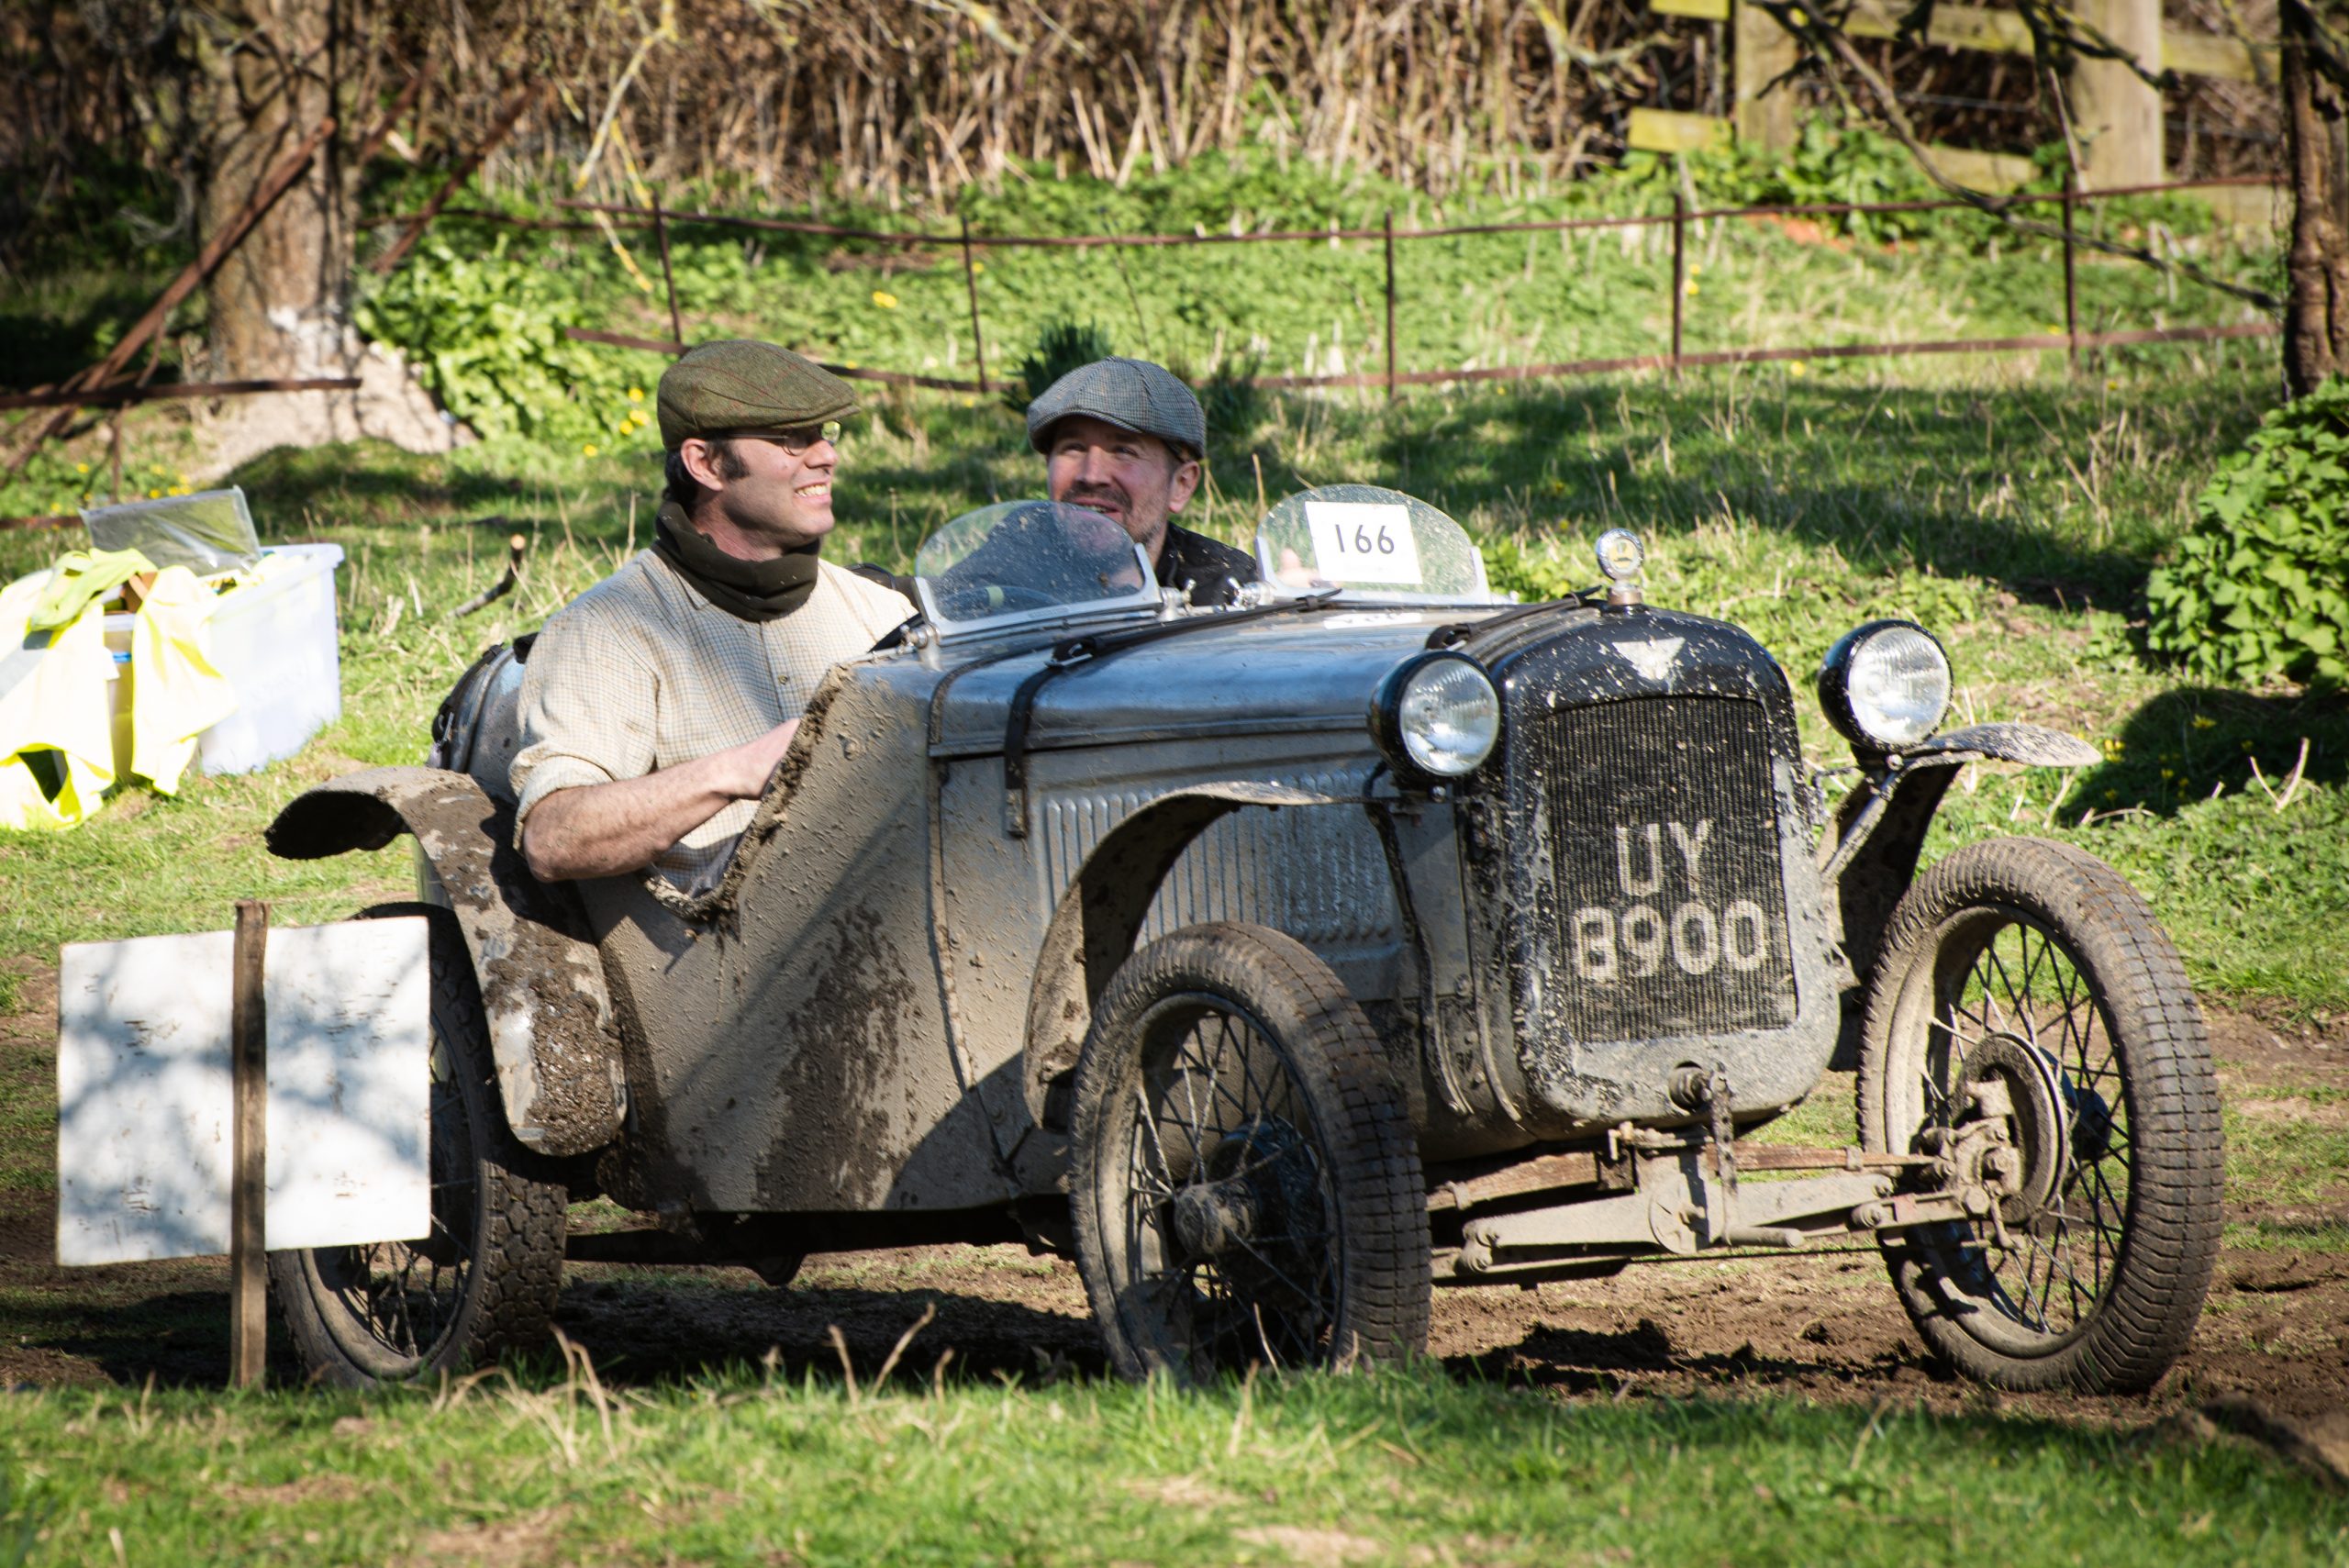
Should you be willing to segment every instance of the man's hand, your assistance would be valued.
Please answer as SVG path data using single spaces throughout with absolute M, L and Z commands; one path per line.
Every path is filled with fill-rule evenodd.
M 801 721 L 794 718 L 741 745 L 639 778 L 558 790 L 537 803 L 525 826 L 522 849 L 532 873 L 542 881 L 582 879 L 637 872 L 734 800 L 760 798 L 790 746 Z

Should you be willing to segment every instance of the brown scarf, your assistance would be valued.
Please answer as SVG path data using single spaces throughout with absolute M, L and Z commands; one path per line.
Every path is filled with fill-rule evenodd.
M 812 593 L 818 578 L 820 540 L 813 541 L 770 561 L 749 562 L 725 552 L 691 525 L 682 507 L 672 502 L 663 504 L 657 516 L 654 550 L 717 606 L 746 621 L 763 624 L 797 610 Z

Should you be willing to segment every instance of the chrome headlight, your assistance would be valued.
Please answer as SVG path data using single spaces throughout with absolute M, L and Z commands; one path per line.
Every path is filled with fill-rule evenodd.
M 1498 739 L 1501 718 L 1499 698 L 1489 678 L 1475 662 L 1456 653 L 1430 651 L 1397 667 L 1381 684 L 1372 706 L 1373 733 L 1398 774 L 1426 778 L 1456 778 L 1471 773 L 1488 757 Z
M 1951 668 L 1942 645 L 1920 626 L 1903 620 L 1879 620 L 1864 624 L 1845 635 L 1828 651 L 1817 679 L 1820 698 L 1829 721 L 1854 745 L 1876 751 L 1890 751 L 1918 743 L 1932 735 L 1946 712 L 1952 687 Z

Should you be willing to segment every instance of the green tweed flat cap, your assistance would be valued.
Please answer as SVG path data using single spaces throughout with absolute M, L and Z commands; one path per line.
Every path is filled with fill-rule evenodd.
M 1085 365 L 1061 377 L 1029 406 L 1025 418 L 1031 445 L 1039 453 L 1048 452 L 1050 428 L 1069 416 L 1089 416 L 1121 428 L 1155 436 L 1194 457 L 1205 456 L 1206 423 L 1200 403 L 1188 386 L 1163 366 L 1138 359 L 1113 357 Z
M 662 373 L 658 385 L 657 412 L 663 446 L 674 450 L 686 439 L 739 435 L 776 435 L 857 412 L 856 395 L 849 384 L 804 356 L 769 342 L 737 339 L 703 343 L 691 348 Z

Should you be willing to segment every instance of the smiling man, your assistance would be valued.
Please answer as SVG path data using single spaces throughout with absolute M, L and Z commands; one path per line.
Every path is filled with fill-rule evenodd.
M 858 407 L 849 384 L 801 356 L 768 343 L 736 339 L 696 346 L 662 374 L 657 398 L 667 478 L 653 545 L 551 617 L 526 661 L 520 712 L 522 747 L 512 764 L 519 845 L 536 876 L 558 880 L 652 871 L 689 895 L 716 885 L 826 671 L 863 651 L 914 612 L 904 596 L 820 560 L 821 540 L 832 528 L 840 421 Z
M 1198 400 L 1182 381 L 1158 363 L 1129 358 L 1109 358 L 1083 366 L 1062 377 L 1030 404 L 1026 417 L 1030 443 L 1046 460 L 1048 495 L 1052 500 L 1095 510 L 1117 521 L 1150 558 L 1160 584 L 1187 591 L 1197 605 L 1228 603 L 1241 584 L 1257 580 L 1257 564 L 1247 553 L 1177 525 L 1174 520 L 1186 507 L 1202 481 L 1207 424 Z

